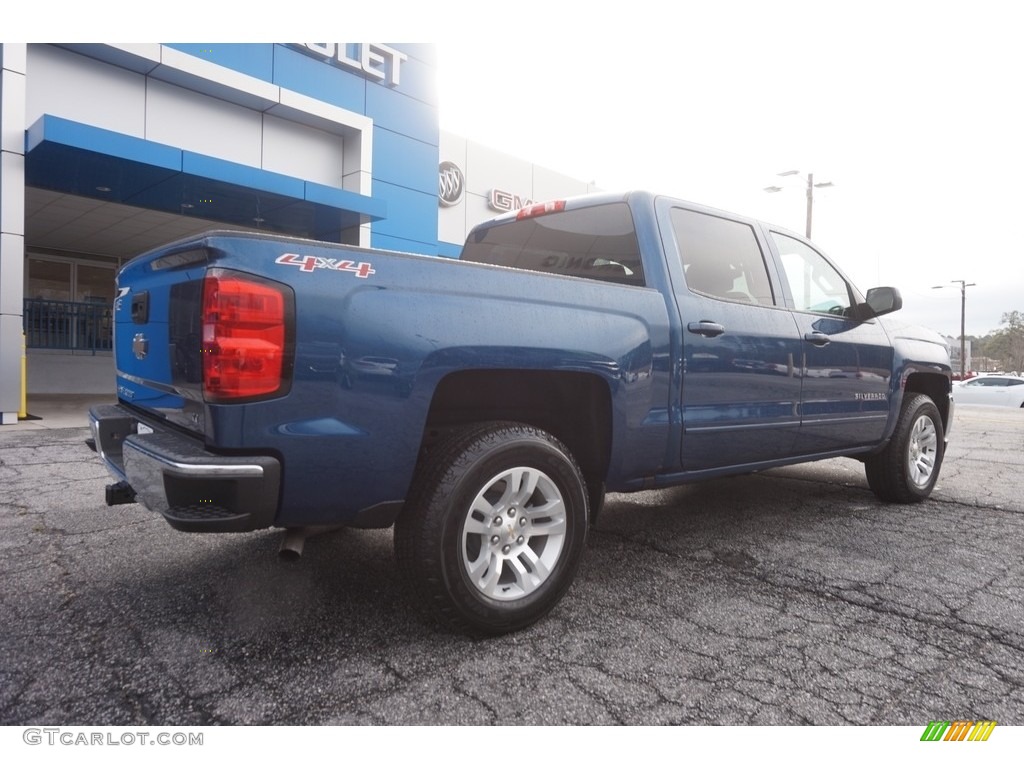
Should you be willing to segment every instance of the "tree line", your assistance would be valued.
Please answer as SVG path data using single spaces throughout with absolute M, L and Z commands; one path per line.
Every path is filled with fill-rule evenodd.
M 1002 313 L 1001 320 L 1001 328 L 981 337 L 970 336 L 972 365 L 974 369 L 992 369 L 1024 373 L 1024 312 L 1018 310 Z M 983 359 L 987 359 L 990 365 L 981 366 Z

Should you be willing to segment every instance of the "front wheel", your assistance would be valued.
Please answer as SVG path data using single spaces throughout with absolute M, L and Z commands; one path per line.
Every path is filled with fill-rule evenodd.
M 395 527 L 395 550 L 399 566 L 414 593 L 439 616 L 459 629 L 499 635 L 529 626 L 552 609 L 572 583 L 585 545 L 588 514 L 587 488 L 579 468 L 566 447 L 546 432 L 520 423 L 497 422 L 471 426 L 454 433 L 421 464 L 408 499 Z
M 889 443 L 883 451 L 866 459 L 865 466 L 869 487 L 883 501 L 909 503 L 922 501 L 929 496 L 938 478 L 944 450 L 943 424 L 938 409 L 929 397 L 919 394 L 904 399 L 894 433 Z

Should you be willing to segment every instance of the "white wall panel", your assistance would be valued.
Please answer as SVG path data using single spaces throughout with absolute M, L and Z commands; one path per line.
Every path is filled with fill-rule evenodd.
M 23 155 L 25 147 L 26 76 L 22 73 L 4 69 L 0 74 L 0 150 Z M 6 45 L 11 48 L 16 47 L 11 44 Z
M 255 111 L 159 81 L 150 79 L 147 92 L 145 130 L 147 139 L 218 158 L 255 167 L 261 166 L 262 130 L 262 114 Z
M 360 194 L 368 196 L 372 194 L 372 126 L 357 134 L 346 137 L 344 145 L 344 166 L 343 189 Z
M 0 66 L 9 71 L 25 74 L 27 61 L 27 45 L 23 43 L 0 43 Z
M 51 114 L 78 122 L 137 137 L 143 137 L 145 133 L 146 84 L 144 76 L 51 46 L 34 44 L 28 46 L 27 67 L 30 84 L 27 95 L 26 129 L 44 114 Z
M 342 137 L 290 121 L 266 115 L 263 124 L 263 169 L 338 188 L 343 187 L 344 175 L 344 149 Z
M 464 243 L 465 236 L 471 228 L 477 224 L 495 217 L 500 214 L 489 208 L 487 204 L 489 197 L 470 193 L 466 199 L 466 230 L 461 239 Z M 454 242 L 460 242 L 459 239 Z
M 465 196 L 462 201 L 454 206 L 439 208 L 438 232 L 438 241 L 460 244 L 464 242 L 465 236 L 468 231 L 467 222 L 467 204 Z
M 0 235 L 0 314 L 8 315 L 21 316 L 22 312 L 24 293 L 24 236 L 4 233 Z
M 0 45 L 0 62 L 2 66 L 0 85 L 0 192 L 0 424 L 16 424 L 21 402 L 22 305 L 24 281 L 25 180 L 24 138 L 26 107 L 26 82 L 27 54 L 25 44 Z
M 347 191 L 365 195 L 370 195 L 372 190 L 372 177 L 369 170 L 362 170 L 364 171 L 346 172 L 343 179 L 342 188 Z
M 468 140 L 462 137 L 441 131 L 439 137 L 439 161 L 449 161 L 453 162 L 461 168 L 465 174 Z
M 439 159 L 453 162 L 461 168 L 466 176 L 467 191 L 463 202 L 456 206 L 439 209 L 439 240 L 451 243 L 462 243 L 472 226 L 501 214 L 488 206 L 491 190 L 497 188 L 520 198 L 541 201 L 563 198 L 599 191 L 595 185 L 533 164 L 526 160 L 495 150 L 458 136 L 441 131 L 439 146 Z
M 7 152 L 3 152 L 0 156 L 0 232 L 23 236 L 25 229 L 25 160 L 24 155 Z
M 492 189 L 497 188 L 518 195 L 528 197 L 532 191 L 532 180 L 533 166 L 528 162 L 504 153 L 491 149 L 470 141 L 467 145 L 466 167 L 463 169 L 467 178 L 467 191 L 487 197 Z

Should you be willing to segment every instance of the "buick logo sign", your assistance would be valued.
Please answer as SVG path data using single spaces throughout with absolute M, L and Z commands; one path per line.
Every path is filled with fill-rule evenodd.
M 458 204 L 463 198 L 465 186 L 464 176 L 460 168 L 450 161 L 442 161 L 439 166 L 439 204 L 444 207 L 449 207 Z

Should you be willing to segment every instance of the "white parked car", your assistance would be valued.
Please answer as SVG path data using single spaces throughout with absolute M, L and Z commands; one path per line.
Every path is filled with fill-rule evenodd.
M 964 404 L 974 404 L 1024 408 L 1024 377 L 1010 374 L 990 374 L 978 376 L 961 382 L 954 382 L 952 392 L 954 401 L 957 405 Z

